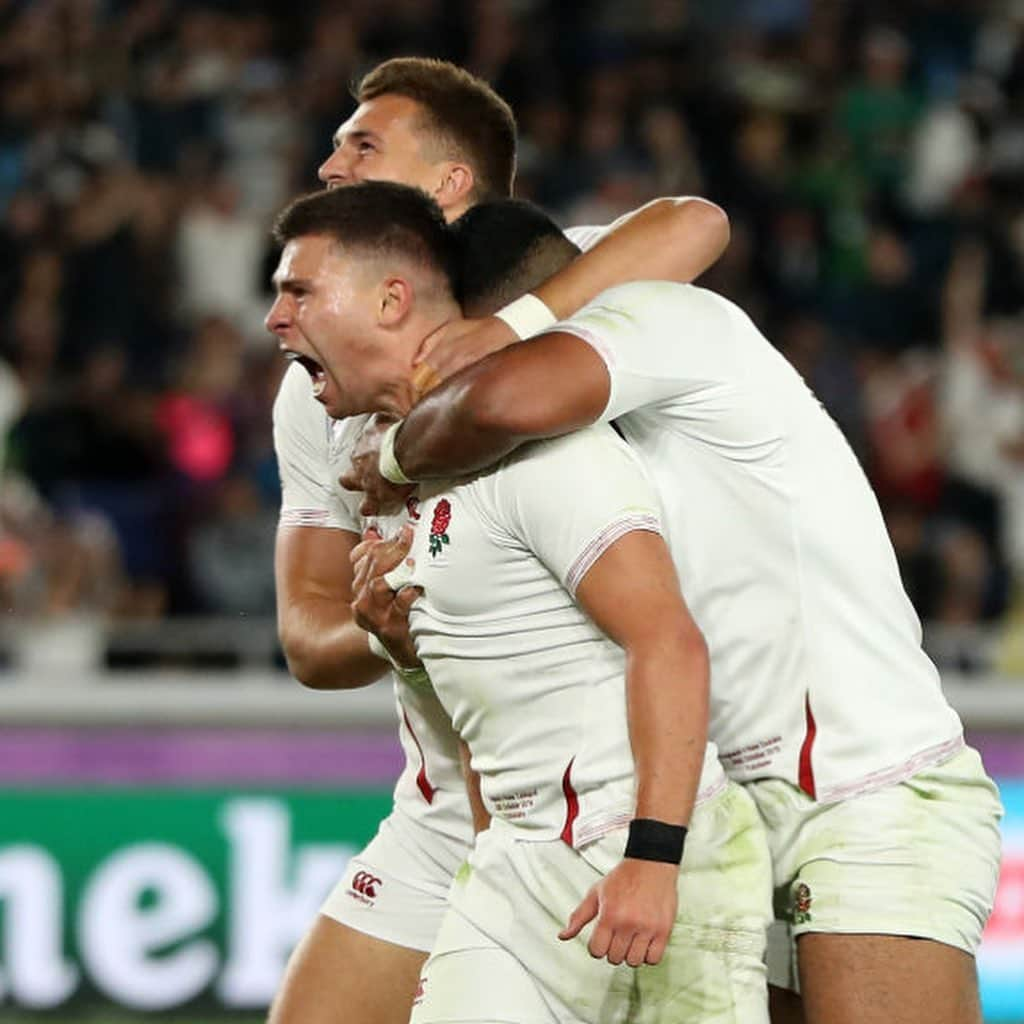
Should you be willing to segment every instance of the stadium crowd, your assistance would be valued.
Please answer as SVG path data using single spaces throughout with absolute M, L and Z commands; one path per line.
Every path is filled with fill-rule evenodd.
M 521 134 L 517 194 L 539 202 L 565 224 L 604 223 L 659 194 L 699 194 L 719 202 L 730 214 L 733 241 L 702 282 L 739 302 L 796 365 L 848 436 L 880 496 L 908 590 L 923 619 L 950 626 L 1014 622 L 1024 609 L 1024 3 L 1019 0 L 644 0 L 625 5 L 609 0 L 356 0 L 302 4 L 88 0 L 0 1 L 0 293 L 7 314 L 0 328 L 0 587 L 5 609 L 38 617 L 87 610 L 118 616 L 273 613 L 272 556 L 278 497 L 269 412 L 283 365 L 261 321 L 269 303 L 270 221 L 286 199 L 313 188 L 335 127 L 354 109 L 348 85 L 374 62 L 396 54 L 434 55 L 456 61 L 488 79 L 516 110 Z

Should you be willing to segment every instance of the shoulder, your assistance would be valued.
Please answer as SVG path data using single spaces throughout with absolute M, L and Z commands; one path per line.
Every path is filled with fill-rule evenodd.
M 637 455 L 609 424 L 601 423 L 559 437 L 531 442 L 520 447 L 499 465 L 497 472 L 513 481 L 543 480 L 560 489 L 585 479 L 601 480 L 612 467 L 624 466 L 642 473 L 641 463 Z

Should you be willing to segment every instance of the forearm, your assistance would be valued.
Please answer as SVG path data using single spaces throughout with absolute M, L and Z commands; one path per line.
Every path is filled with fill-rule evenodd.
M 468 368 L 426 396 L 410 411 L 395 438 L 395 454 L 405 474 L 414 481 L 458 476 L 494 464 L 516 447 L 522 441 L 501 422 L 488 422 L 476 398 L 487 360 L 481 364 Z
M 397 433 L 394 451 L 403 472 L 413 480 L 456 477 L 494 464 L 521 444 L 534 439 L 561 435 L 596 422 L 607 404 L 610 385 L 608 371 L 602 359 L 590 345 L 569 333 L 551 332 L 497 352 L 457 374 L 430 393 L 411 410 Z
M 389 669 L 385 661 L 370 652 L 367 633 L 352 621 L 349 606 L 330 599 L 308 597 L 279 614 L 279 635 L 290 672 L 303 685 L 316 689 L 344 689 L 365 686 L 379 679 Z
M 534 292 L 560 320 L 571 316 L 603 291 L 613 286 L 639 280 L 665 280 L 689 283 L 714 264 L 728 245 L 730 231 L 727 215 L 715 204 L 692 198 L 662 198 L 650 202 L 615 225 L 601 241 L 537 288 Z
M 629 652 L 627 676 L 627 701 L 629 729 L 637 776 L 637 797 L 636 816 L 682 825 L 688 824 L 694 806 L 705 754 L 708 711 L 708 661 L 706 647 L 699 633 L 688 632 L 672 640 L 659 639 L 655 649 Z

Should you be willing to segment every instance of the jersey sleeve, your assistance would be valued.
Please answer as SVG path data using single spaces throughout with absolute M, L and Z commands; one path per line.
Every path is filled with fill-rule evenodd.
M 636 456 L 609 427 L 597 426 L 557 439 L 527 445 L 502 465 L 502 471 L 494 475 L 496 507 L 503 512 L 504 525 L 515 538 L 533 552 L 573 596 L 586 573 L 615 541 L 636 529 L 661 533 L 661 514 L 657 496 Z
M 586 252 L 617 228 L 626 220 L 633 215 L 633 211 L 606 225 L 584 225 L 567 227 L 563 232 L 567 239 L 577 246 L 581 251 Z M 711 204 L 709 200 L 696 196 L 675 196 L 676 201 L 693 201 Z
M 342 529 L 360 533 L 361 527 L 355 500 L 346 501 L 333 479 L 330 455 L 330 418 L 312 396 L 307 373 L 300 367 L 292 364 L 283 377 L 273 409 L 273 434 L 282 490 L 282 499 L 279 522 L 283 526 L 303 526 Z
M 637 409 L 665 402 L 703 404 L 714 401 L 714 391 L 724 386 L 730 377 L 727 335 L 733 330 L 728 311 L 711 293 L 695 287 L 667 282 L 636 282 L 606 290 L 572 317 L 555 325 L 549 330 L 573 334 L 590 344 L 605 362 L 610 378 L 610 398 L 599 420 L 608 421 Z
M 606 236 L 611 229 L 611 225 L 588 225 L 568 227 L 564 230 L 564 234 L 568 240 L 577 246 L 581 251 L 585 252 L 591 248 L 599 241 Z

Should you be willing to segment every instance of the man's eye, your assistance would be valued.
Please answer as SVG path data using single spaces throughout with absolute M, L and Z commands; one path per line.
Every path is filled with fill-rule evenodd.
M 373 143 L 366 141 L 361 141 L 357 147 L 357 151 L 361 154 L 377 151 Z

